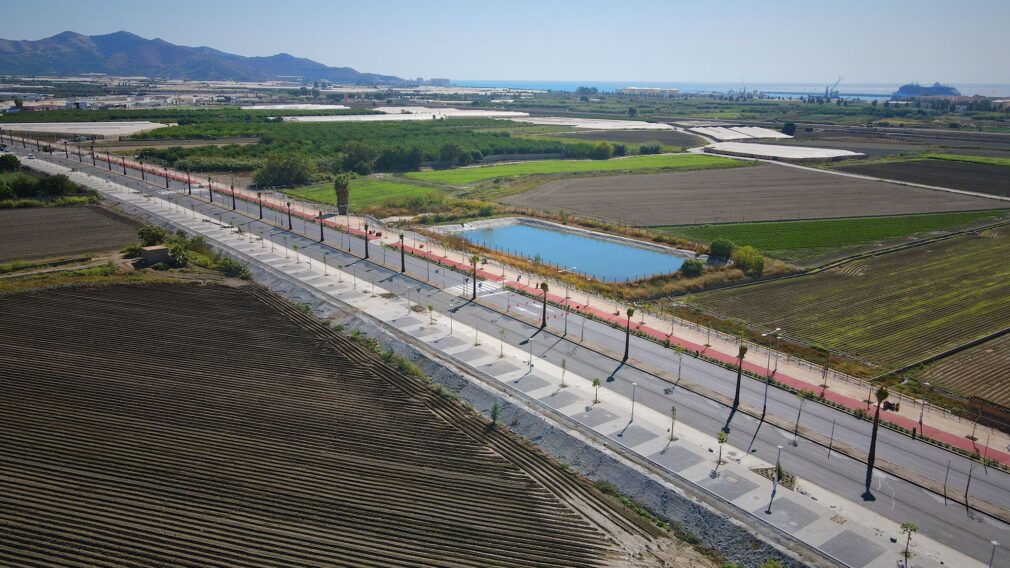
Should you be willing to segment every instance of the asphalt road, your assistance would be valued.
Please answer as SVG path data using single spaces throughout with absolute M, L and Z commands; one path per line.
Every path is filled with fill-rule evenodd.
M 484 330 L 504 329 L 506 342 L 526 348 L 532 335 L 534 354 L 558 364 L 566 358 L 569 371 L 583 376 L 605 378 L 601 399 L 611 391 L 631 397 L 632 382 L 638 382 L 636 401 L 666 414 L 675 403 L 679 422 L 713 435 L 726 424 L 731 410 L 725 406 L 579 344 L 584 325 L 585 340 L 619 353 L 623 352 L 624 332 L 570 313 L 567 338 L 561 338 L 561 310 L 549 306 L 552 326 L 546 331 L 482 305 L 496 305 L 503 311 L 510 294 L 500 291 L 481 294 L 480 304 L 441 289 L 443 285 L 459 294 L 466 281 L 465 275 L 445 270 L 416 257 L 406 256 L 408 275 L 430 276 L 432 286 L 399 273 L 399 253 L 371 243 L 371 260 L 381 262 L 384 254 L 388 268 L 363 260 L 364 241 L 326 228 L 324 244 L 318 244 L 319 226 L 294 218 L 294 229 L 313 238 L 300 237 L 286 231 L 287 217 L 264 209 L 264 222 L 258 221 L 257 205 L 237 200 L 237 212 L 231 212 L 231 197 L 217 196 L 213 205 L 206 202 L 206 189 L 187 198 L 184 184 L 169 182 L 170 190 L 179 204 L 280 242 L 284 238 L 300 247 L 300 252 L 320 261 L 326 253 L 329 266 L 346 265 L 364 281 L 380 282 L 442 312 L 452 309 L 456 319 Z M 783 445 L 783 467 L 802 478 L 898 523 L 915 521 L 921 534 L 987 562 L 992 540 L 1010 541 L 1008 525 L 956 503 L 916 485 L 877 471 L 874 480 L 875 502 L 862 500 L 866 464 L 838 454 L 801 437 L 795 447 L 790 444 L 794 435 L 737 412 L 730 425 L 729 444 L 774 463 L 777 445 Z M 881 427 L 878 437 L 877 456 L 943 482 L 946 475 L 948 486 L 963 491 L 968 482 L 969 460 Z M 833 429 L 834 439 L 857 448 L 868 448 L 871 424 L 809 400 L 803 407 L 801 425 L 827 435 Z M 1010 509 L 1010 475 L 975 465 L 971 479 L 970 496 Z M 688 356 L 683 357 L 682 378 L 732 397 L 736 373 Z M 86 156 L 84 164 L 55 155 L 46 159 L 146 191 L 165 191 L 165 178 L 147 174 L 148 182 L 122 176 L 122 169 L 93 168 Z M 632 337 L 631 358 L 677 374 L 677 357 L 674 352 L 650 341 Z M 768 413 L 794 422 L 800 405 L 800 398 L 774 387 L 769 390 Z M 761 408 L 765 384 L 745 377 L 741 396 L 744 403 Z M 522 315 L 533 321 L 540 319 L 540 304 L 532 303 Z M 1010 553 L 997 555 L 995 565 L 1010 567 Z

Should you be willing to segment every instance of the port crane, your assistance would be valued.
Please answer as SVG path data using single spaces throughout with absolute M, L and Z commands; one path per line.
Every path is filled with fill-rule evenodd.
M 843 79 L 843 77 L 839 76 L 835 83 L 830 86 L 826 86 L 824 98 L 829 99 L 836 98 L 839 96 L 839 92 L 837 88 L 840 83 Z

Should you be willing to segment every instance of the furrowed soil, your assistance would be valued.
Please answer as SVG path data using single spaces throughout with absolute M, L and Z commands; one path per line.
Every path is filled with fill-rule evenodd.
M 553 134 L 553 136 L 590 141 L 601 141 L 621 143 L 640 144 L 655 142 L 668 146 L 683 147 L 694 147 L 706 145 L 705 140 L 685 132 L 669 130 L 617 130 L 615 131 L 581 131 Z
M 924 159 L 888 163 L 839 166 L 839 170 L 858 174 L 922 184 L 963 190 L 1005 197 L 1010 197 L 1010 167 L 1004 166 L 940 159 Z
M 931 364 L 918 376 L 919 380 L 962 394 L 978 396 L 1004 406 L 1010 406 L 1010 335 L 1004 335 Z
M 1002 206 L 1000 201 L 842 176 L 795 168 L 767 164 L 745 168 L 636 175 L 573 178 L 548 182 L 523 193 L 505 198 L 510 204 L 537 209 L 564 211 L 640 226 L 646 226 L 855 217 L 992 209 Z
M 1010 239 L 1010 230 L 1004 227 L 998 231 L 986 230 L 976 235 L 960 236 L 844 264 L 820 273 L 696 295 L 691 302 L 715 313 L 768 329 L 781 327 L 785 335 L 892 368 L 911 364 L 1010 326 Z
M 184 284 L 62 288 L 0 297 L 0 410 L 3 490 L 0 494 L 0 557 L 17 564 L 156 565 L 535 566 L 656 565 L 655 545 L 672 542 L 589 486 L 510 435 L 492 428 L 472 412 L 384 364 L 378 356 L 258 287 Z M 714 566 L 682 543 L 671 560 L 677 565 Z
M 15 260 L 30 260 L 117 250 L 137 240 L 137 230 L 139 223 L 98 206 L 60 207 L 10 209 L 0 210 L 0 262 Z

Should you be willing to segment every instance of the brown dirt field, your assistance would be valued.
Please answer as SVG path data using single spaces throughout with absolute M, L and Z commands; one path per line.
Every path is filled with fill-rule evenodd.
M 559 137 L 574 138 L 590 141 L 600 141 L 639 144 L 651 142 L 658 142 L 665 145 L 674 146 L 698 147 L 707 144 L 704 140 L 696 136 L 683 132 L 667 130 L 654 131 L 638 130 L 628 130 L 626 131 L 601 131 L 562 133 L 550 135 Z
M 1010 335 L 1004 335 L 931 364 L 920 374 L 919 379 L 964 395 L 975 395 L 1005 406 L 1010 406 Z
M 0 556 L 12 563 L 105 565 L 352 566 L 538 566 L 660 565 L 653 553 L 668 552 L 666 565 L 714 566 L 688 546 L 645 529 L 640 520 L 506 432 L 493 429 L 469 410 L 385 365 L 376 355 L 258 287 L 183 284 L 61 288 L 0 297 L 0 446 L 4 453 L 0 465 Z
M 999 196 L 1010 197 L 1010 167 L 986 164 L 981 164 L 948 160 L 927 159 L 890 163 L 843 166 L 836 168 L 842 171 L 921 184 L 958 189 Z
M 651 174 L 570 178 L 546 183 L 526 192 L 505 198 L 510 204 L 537 209 L 562 210 L 591 217 L 621 221 L 630 225 L 645 226 L 853 217 L 989 209 L 1001 207 L 1001 201 L 859 179 L 777 165 L 761 165 L 744 168 Z
M 75 206 L 0 210 L 0 263 L 15 260 L 31 260 L 117 250 L 137 240 L 137 230 L 139 223 L 98 206 Z

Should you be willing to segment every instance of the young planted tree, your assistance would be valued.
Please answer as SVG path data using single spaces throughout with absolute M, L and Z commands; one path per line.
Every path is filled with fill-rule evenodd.
M 492 420 L 492 424 L 496 424 L 501 412 L 501 404 L 496 400 L 491 409 L 490 414 Z
M 601 386 L 601 382 L 599 378 L 594 378 L 592 384 L 592 385 L 595 390 L 595 396 L 593 404 L 598 404 L 599 400 L 598 399 L 598 391 Z
M 908 566 L 910 542 L 913 534 L 917 532 L 917 525 L 911 522 L 905 522 L 900 525 L 901 533 L 906 535 L 906 545 L 903 552 L 905 565 Z
M 561 388 L 566 388 L 565 379 L 566 370 L 567 366 L 567 362 L 566 359 L 562 359 L 561 364 Z
M 472 254 L 469 259 L 472 265 L 473 275 L 473 285 L 472 300 L 476 300 L 477 296 L 477 268 L 480 258 L 478 254 Z
M 628 308 L 626 312 L 627 319 L 626 324 L 626 335 L 625 350 L 622 362 L 626 362 L 629 358 L 630 342 L 630 327 L 631 319 L 635 312 L 635 308 Z
M 675 405 L 671 405 L 671 417 L 670 440 L 672 442 L 676 440 L 674 432 L 676 421 L 677 411 Z M 719 431 L 723 434 L 724 432 Z
M 736 378 L 735 393 L 733 404 L 733 409 L 738 408 L 740 401 L 740 397 L 742 377 L 742 364 L 745 356 L 748 350 L 746 346 L 742 345 L 739 347 L 738 360 L 738 365 Z
M 726 442 L 728 438 L 727 432 L 720 430 L 717 434 L 717 440 L 719 451 L 715 469 L 716 473 L 722 463 L 723 446 Z
M 867 462 L 867 469 L 865 481 L 865 488 L 864 499 L 873 499 L 871 488 L 875 458 L 876 443 L 878 431 L 881 407 L 890 394 L 886 388 L 881 387 L 876 390 L 875 396 L 877 401 L 875 414 L 872 428 L 870 445 Z
M 547 325 L 547 294 L 549 290 L 549 286 L 547 282 L 541 282 L 539 286 L 543 293 L 543 305 L 541 329 L 545 328 Z

